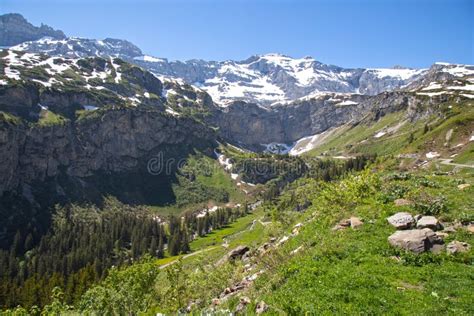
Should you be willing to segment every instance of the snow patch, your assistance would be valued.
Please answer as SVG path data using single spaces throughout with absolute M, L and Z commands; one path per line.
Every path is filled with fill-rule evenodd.
M 435 158 L 440 157 L 440 154 L 437 152 L 429 152 L 425 154 L 426 158 L 431 159 Z
M 342 106 L 357 105 L 358 103 L 359 102 L 355 102 L 350 100 L 346 100 L 342 102 L 336 104 L 336 106 Z
M 98 107 L 97 106 L 89 105 L 83 105 L 83 108 L 87 111 L 94 111 L 98 109 Z
M 442 85 L 438 83 L 434 82 L 431 82 L 428 86 L 423 88 L 423 89 L 420 90 L 424 91 L 435 90 L 443 88 L 442 87 Z
M 180 114 L 172 109 L 168 107 L 165 111 L 168 113 L 173 115 L 174 116 L 180 116 Z
M 151 56 L 147 55 L 143 55 L 143 56 L 134 57 L 134 60 L 139 60 L 147 62 L 165 62 L 165 60 L 160 58 L 158 58 Z
M 381 131 L 379 132 L 375 135 L 374 134 L 374 138 L 379 138 L 387 134 L 386 133 L 386 132 Z
M 377 68 L 373 69 L 368 69 L 366 70 L 374 74 L 379 78 L 395 77 L 400 79 L 403 80 L 407 80 L 415 76 L 420 74 L 426 70 L 424 69 L 412 69 L 404 68 L 400 69 L 392 68 Z

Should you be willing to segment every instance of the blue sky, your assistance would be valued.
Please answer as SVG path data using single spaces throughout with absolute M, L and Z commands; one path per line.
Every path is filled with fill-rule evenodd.
M 64 31 L 67 35 L 101 39 L 107 37 L 127 39 L 139 46 L 145 53 L 160 57 L 183 60 L 197 58 L 210 60 L 243 59 L 255 54 L 278 52 L 295 57 L 312 56 L 320 61 L 347 67 L 389 67 L 395 65 L 414 67 L 426 67 L 437 61 L 474 64 L 474 0 L 360 0 L 304 1 L 292 0 L 209 0 L 131 1 L 117 0 L 113 1 L 41 0 L 0 0 L 0 13 L 14 12 L 21 13 L 36 26 L 42 22 Z

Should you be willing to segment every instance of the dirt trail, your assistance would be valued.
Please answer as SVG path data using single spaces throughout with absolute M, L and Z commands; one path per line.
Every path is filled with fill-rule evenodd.
M 177 262 L 178 260 L 179 259 L 184 259 L 198 254 L 212 250 L 221 247 L 219 246 L 213 246 L 215 247 L 211 247 L 200 250 L 189 254 L 187 254 L 177 259 L 168 263 L 164 264 L 159 267 L 159 269 L 163 269 Z

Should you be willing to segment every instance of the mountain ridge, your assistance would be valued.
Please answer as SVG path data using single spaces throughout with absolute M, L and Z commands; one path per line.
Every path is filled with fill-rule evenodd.
M 46 53 L 51 56 L 70 57 L 102 57 L 113 56 L 138 65 L 160 76 L 178 79 L 202 89 L 209 93 L 217 105 L 224 106 L 233 101 L 241 101 L 257 103 L 268 106 L 276 102 L 292 101 L 319 92 L 353 93 L 373 95 L 386 91 L 393 91 L 409 84 L 424 74 L 425 69 L 404 68 L 399 66 L 391 68 L 346 68 L 323 63 L 309 56 L 294 58 L 282 53 L 255 54 L 243 60 L 208 61 L 200 59 L 192 59 L 185 61 L 175 61 L 144 54 L 139 47 L 125 40 L 108 38 L 102 40 L 73 37 L 66 37 L 62 32 L 53 36 L 23 40 L 11 49 L 34 53 Z M 22 16 L 18 15 L 24 22 L 28 23 Z M 11 32 L 7 28 L 6 33 Z

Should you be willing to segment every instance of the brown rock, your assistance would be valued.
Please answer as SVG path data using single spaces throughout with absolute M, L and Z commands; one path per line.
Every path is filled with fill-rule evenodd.
M 471 233 L 474 233 L 474 224 L 469 224 L 466 228 L 467 231 Z
M 413 202 L 409 200 L 405 199 L 396 199 L 394 202 L 395 205 L 398 206 L 408 206 L 413 204 Z
M 448 254 L 452 254 L 468 252 L 469 251 L 471 247 L 468 243 L 464 242 L 456 241 L 452 241 L 447 245 L 446 250 Z
M 255 311 L 257 315 L 259 315 L 265 312 L 269 309 L 269 307 L 264 301 L 260 301 L 257 305 Z
M 350 220 L 350 224 L 351 228 L 355 229 L 363 225 L 363 222 L 357 217 L 351 217 Z
M 248 297 L 242 297 L 241 296 L 240 301 L 236 308 L 235 312 L 238 313 L 245 311 L 246 305 L 250 304 L 251 301 L 250 300 Z

